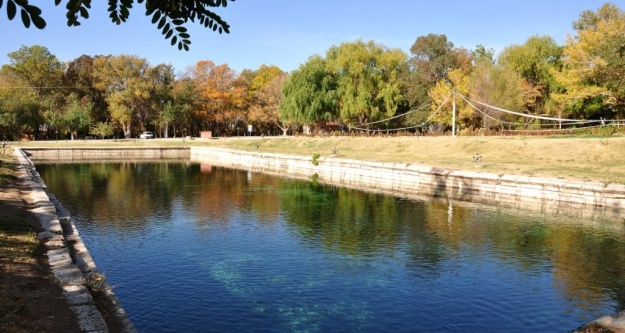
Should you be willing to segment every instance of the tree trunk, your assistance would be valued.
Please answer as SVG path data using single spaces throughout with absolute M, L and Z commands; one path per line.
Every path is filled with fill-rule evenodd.
M 126 139 L 130 139 L 131 137 L 130 123 L 126 123 L 122 125 L 124 131 L 124 135 Z

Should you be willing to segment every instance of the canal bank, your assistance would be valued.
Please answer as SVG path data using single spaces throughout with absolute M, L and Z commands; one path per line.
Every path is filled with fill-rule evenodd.
M 417 197 L 431 194 L 435 196 L 444 197 L 450 189 L 453 189 L 456 183 L 447 179 L 455 170 L 447 170 L 435 169 L 431 178 L 430 187 L 439 190 L 432 193 L 432 189 L 426 190 L 425 184 L 426 170 L 419 170 L 422 176 L 421 180 L 413 183 L 416 189 L 408 190 L 401 192 L 398 183 L 402 183 L 402 179 L 410 180 L 411 175 L 407 172 L 403 173 L 396 168 L 392 168 L 386 163 L 351 161 L 340 160 L 344 168 L 354 162 L 349 175 L 338 176 L 344 171 L 334 170 L 336 176 L 339 180 L 332 180 L 332 176 L 327 176 L 321 167 L 327 166 L 325 162 L 330 166 L 330 158 L 323 158 L 288 156 L 273 154 L 248 153 L 239 151 L 217 152 L 213 151 L 209 152 L 204 151 L 200 157 L 196 156 L 201 154 L 191 153 L 191 159 L 203 163 L 233 167 L 254 171 L 260 171 L 316 180 L 320 182 L 339 182 L 347 179 L 341 186 L 349 185 L 354 187 L 369 183 L 369 191 L 383 191 L 400 196 L 409 196 L 411 192 Z M 579 196 L 575 201 L 562 201 L 564 206 L 571 205 L 606 207 L 605 205 L 591 203 L 597 201 L 580 201 Z M 603 317 L 599 322 L 604 323 L 612 321 L 609 327 L 615 327 L 623 317 L 614 316 L 610 317 Z M 479 200 L 477 193 L 468 193 L 471 194 L 458 197 Z M 610 206 L 609 210 L 617 212 L 621 210 L 618 206 Z M 523 201 L 531 205 L 532 200 L 526 200 L 521 197 Z M 364 179 L 358 183 L 351 178 Z M 398 166 L 403 168 L 411 166 L 403 164 Z M 374 179 L 367 181 L 367 177 Z M 456 190 L 456 194 L 463 191 Z M 464 188 L 473 188 L 463 185 Z M 290 164 L 294 160 L 300 160 Z M 386 168 L 382 167 L 386 164 Z
M 444 197 L 455 200 L 496 204 L 503 203 L 518 203 L 526 207 L 557 206 L 567 207 L 573 205 L 592 207 L 601 207 L 615 211 L 625 210 L 625 185 L 565 180 L 563 179 L 507 175 L 457 170 L 402 163 L 375 162 L 329 157 L 287 155 L 270 153 L 242 151 L 223 148 L 191 147 L 190 155 L 192 160 L 260 172 L 268 172 L 291 177 L 298 177 L 336 185 L 379 191 L 393 195 L 404 197 Z

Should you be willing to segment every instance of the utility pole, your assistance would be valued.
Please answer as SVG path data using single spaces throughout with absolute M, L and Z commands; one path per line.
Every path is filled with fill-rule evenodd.
M 452 137 L 455 137 L 456 135 L 455 125 L 456 111 L 455 93 L 455 89 L 453 92 L 452 90 Z

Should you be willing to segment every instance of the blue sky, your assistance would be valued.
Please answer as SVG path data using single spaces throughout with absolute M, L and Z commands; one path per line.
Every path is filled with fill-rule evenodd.
M 372 40 L 391 48 L 398 48 L 407 53 L 417 37 L 433 33 L 446 35 L 455 46 L 473 49 L 478 43 L 498 51 L 511 44 L 521 44 L 534 35 L 550 35 L 559 44 L 564 44 L 567 34 L 573 34 L 572 24 L 585 9 L 596 10 L 606 1 L 590 0 L 475 0 L 471 1 L 451 0 L 399 0 L 395 1 L 337 0 L 296 1 L 292 0 L 238 0 L 216 11 L 231 24 L 231 34 L 217 34 L 196 24 L 188 25 L 192 42 L 190 52 L 178 51 L 177 47 L 172 47 L 145 15 L 142 5 L 132 10 L 130 20 L 118 27 L 109 21 L 105 0 L 94 0 L 89 19 L 84 21 L 80 27 L 67 28 L 63 5 L 55 7 L 52 0 L 31 2 L 41 7 L 48 25 L 45 30 L 29 29 L 24 28 L 18 15 L 12 22 L 6 18 L 6 4 L 0 11 L 0 65 L 10 63 L 7 54 L 18 49 L 23 45 L 43 45 L 62 61 L 70 61 L 82 55 L 130 54 L 145 58 L 153 65 L 161 63 L 172 64 L 178 73 L 201 60 L 211 60 L 217 64 L 226 64 L 238 72 L 244 69 L 255 69 L 264 64 L 277 66 L 286 71 L 292 71 L 314 54 L 324 55 L 331 46 L 360 39 L 365 41 Z M 611 1 L 620 8 L 625 10 L 625 0 Z

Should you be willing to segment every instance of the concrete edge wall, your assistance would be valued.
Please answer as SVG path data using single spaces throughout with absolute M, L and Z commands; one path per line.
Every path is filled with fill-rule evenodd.
M 63 295 L 77 318 L 82 331 L 103 333 L 109 330 L 86 285 L 87 279 L 98 274 L 95 264 L 87 248 L 83 242 L 74 224 L 70 215 L 53 195 L 47 191 L 47 187 L 38 173 L 34 165 L 21 149 L 15 149 L 14 153 L 18 159 L 18 181 L 29 189 L 23 192 L 25 201 L 32 206 L 31 212 L 37 217 L 42 231 L 38 233 L 38 238 L 45 247 L 49 264 L 53 274 L 63 289 Z M 132 333 L 136 331 L 123 308 L 115 295 L 111 286 L 104 280 L 101 287 L 103 293 L 115 307 L 115 315 L 124 327 L 124 332 Z
M 143 159 L 174 159 L 189 158 L 190 154 L 190 149 L 186 147 L 118 147 L 112 148 L 108 147 L 94 148 L 75 148 L 70 147 L 66 148 L 21 148 L 29 159 L 36 162 L 41 161 L 63 161 L 67 162 L 74 161 L 101 160 L 107 160 L 122 159 L 126 160 Z
M 269 153 L 241 151 L 223 148 L 191 147 L 191 160 L 201 161 L 240 168 L 253 171 L 270 172 L 294 177 L 315 178 L 321 182 L 351 187 L 368 188 L 399 196 L 447 197 L 453 199 L 472 202 L 509 203 L 520 202 L 532 205 L 580 205 L 590 207 L 601 207 L 618 211 L 625 209 L 625 185 L 575 181 L 553 178 L 548 178 L 506 175 L 438 168 L 411 164 L 363 161 L 330 157 L 321 157 L 317 159 L 317 165 L 313 164 L 312 157 Z

